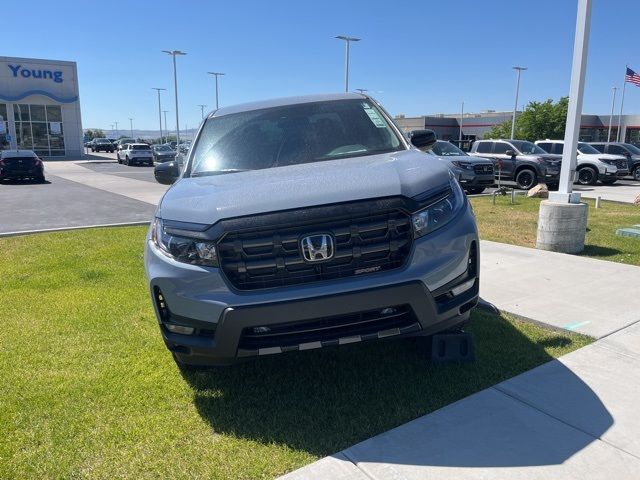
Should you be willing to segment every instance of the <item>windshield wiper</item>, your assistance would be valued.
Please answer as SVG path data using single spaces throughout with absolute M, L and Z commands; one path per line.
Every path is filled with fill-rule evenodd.
M 195 172 L 190 175 L 191 177 L 210 176 L 226 174 L 231 173 L 242 172 L 252 170 L 250 169 L 239 169 L 231 168 L 229 169 L 225 169 L 206 171 Z

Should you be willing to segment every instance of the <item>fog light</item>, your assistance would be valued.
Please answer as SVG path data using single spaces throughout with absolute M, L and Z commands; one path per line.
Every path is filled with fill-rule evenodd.
M 189 327 L 185 326 L 166 323 L 165 325 L 168 330 L 173 333 L 183 334 L 185 335 L 189 335 L 193 334 L 195 330 L 193 327 Z
M 451 293 L 453 296 L 457 296 L 473 287 L 474 283 L 475 283 L 475 279 L 472 279 L 468 281 L 451 289 Z
M 380 312 L 381 315 L 391 315 L 397 312 L 395 308 L 388 307 L 383 309 Z

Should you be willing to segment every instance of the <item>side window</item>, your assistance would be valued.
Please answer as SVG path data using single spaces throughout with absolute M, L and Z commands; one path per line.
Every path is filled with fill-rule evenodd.
M 544 150 L 549 153 L 552 153 L 552 148 L 555 145 L 549 142 L 540 142 L 542 143 L 538 143 L 537 145 Z
M 553 153 L 556 154 L 563 154 L 564 146 L 564 144 L 557 143 L 553 146 L 555 147 Z
M 609 145 L 608 153 L 610 154 L 619 155 L 626 155 L 627 153 L 626 149 L 618 145 Z
M 602 153 L 604 153 L 605 148 L 604 144 L 591 144 L 594 148 Z
M 494 154 L 505 154 L 507 150 L 512 150 L 513 148 L 512 146 L 506 143 L 502 142 L 496 142 L 494 149 Z
M 492 142 L 479 142 L 476 151 L 478 153 L 491 153 L 491 150 Z

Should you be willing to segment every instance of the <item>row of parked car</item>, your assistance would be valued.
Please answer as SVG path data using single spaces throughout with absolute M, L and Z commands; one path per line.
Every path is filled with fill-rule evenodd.
M 540 140 L 533 142 L 509 139 L 487 139 L 474 142 L 468 154 L 451 143 L 439 139 L 429 153 L 441 160 L 447 162 L 463 187 L 469 193 L 476 194 L 499 181 L 512 181 L 521 189 L 528 189 L 539 183 L 545 183 L 552 187 L 559 183 L 560 170 L 564 144 L 564 140 Z M 583 185 L 595 185 L 599 180 L 602 184 L 609 185 L 628 176 L 640 181 L 640 149 L 631 144 L 618 142 L 578 142 L 575 183 Z

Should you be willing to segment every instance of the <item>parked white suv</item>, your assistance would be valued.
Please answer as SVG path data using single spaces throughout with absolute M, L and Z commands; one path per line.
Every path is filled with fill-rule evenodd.
M 577 173 L 575 182 L 584 185 L 595 185 L 599 179 L 604 184 L 614 184 L 616 180 L 629 174 L 627 163 L 625 158 L 621 156 L 601 153 L 589 144 L 582 142 L 578 142 L 576 171 Z M 562 155 L 564 147 L 564 140 L 537 140 L 535 144 L 549 153 Z
M 125 145 L 117 151 L 117 157 L 118 163 L 124 163 L 125 165 L 140 164 L 145 164 L 150 166 L 154 166 L 154 161 L 153 152 L 149 144 L 142 143 L 130 143 Z

